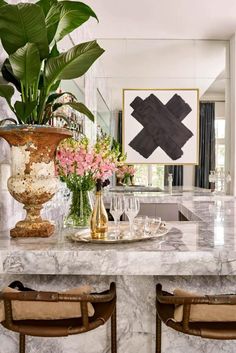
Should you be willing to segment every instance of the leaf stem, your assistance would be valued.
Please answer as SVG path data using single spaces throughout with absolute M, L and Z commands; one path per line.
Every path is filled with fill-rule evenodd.
M 21 88 L 22 102 L 25 102 L 25 94 L 24 89 L 25 89 L 23 84 L 21 80 L 20 82 Z

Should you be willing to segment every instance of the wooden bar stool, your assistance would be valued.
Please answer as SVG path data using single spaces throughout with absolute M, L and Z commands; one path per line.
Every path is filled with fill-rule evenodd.
M 110 289 L 101 293 L 83 294 L 79 295 L 58 293 L 56 292 L 44 292 L 30 291 L 14 293 L 2 292 L 0 294 L 0 300 L 3 300 L 5 311 L 5 320 L 1 323 L 5 328 L 20 333 L 19 346 L 19 353 L 25 353 L 25 335 L 44 337 L 59 337 L 83 333 L 94 329 L 107 322 L 110 317 L 111 319 L 111 353 L 117 353 L 116 326 L 116 290 L 115 283 L 111 283 Z M 12 309 L 13 301 L 22 301 L 22 305 L 26 302 L 49 302 L 56 303 L 63 302 L 78 303 L 81 307 L 81 317 L 70 318 L 66 319 L 48 320 L 13 320 L 14 313 Z M 89 317 L 88 312 L 88 303 L 91 303 L 94 309 L 94 313 L 92 317 Z
M 162 290 L 161 284 L 156 285 L 156 353 L 161 353 L 161 329 L 162 321 L 166 325 L 177 331 L 190 335 L 199 336 L 203 338 L 217 339 L 222 340 L 236 339 L 236 295 L 231 294 L 210 296 L 209 295 L 201 296 L 185 295 L 187 296 L 177 296 Z

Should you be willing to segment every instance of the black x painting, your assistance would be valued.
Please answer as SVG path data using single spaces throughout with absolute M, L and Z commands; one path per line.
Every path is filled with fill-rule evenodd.
M 127 154 L 127 163 L 147 163 L 170 164 L 197 164 L 198 144 L 198 89 L 169 90 L 138 90 L 124 89 L 124 98 L 123 141 L 123 149 Z

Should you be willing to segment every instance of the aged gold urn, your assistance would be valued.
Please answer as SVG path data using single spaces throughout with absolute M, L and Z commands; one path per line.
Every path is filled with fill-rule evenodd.
M 10 125 L 0 128 L 0 137 L 2 137 L 11 145 L 12 159 L 12 175 L 8 180 L 8 189 L 12 196 L 18 201 L 24 204 L 24 208 L 26 211 L 26 216 L 25 220 L 19 221 L 10 232 L 11 237 L 47 237 L 53 234 L 54 230 L 54 225 L 47 220 L 42 219 L 40 213 L 43 204 L 51 199 L 57 191 L 58 183 L 58 179 L 55 175 L 54 157 L 57 145 L 62 140 L 72 135 L 70 131 L 62 128 L 57 128 L 48 126 L 26 125 Z

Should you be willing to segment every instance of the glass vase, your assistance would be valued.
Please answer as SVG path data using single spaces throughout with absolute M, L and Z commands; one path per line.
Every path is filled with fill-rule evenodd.
M 134 175 L 131 175 L 130 178 L 130 183 L 132 186 L 136 186 L 135 185 Z
M 66 226 L 77 227 L 88 227 L 90 223 L 90 221 L 92 210 L 92 205 L 89 191 L 87 190 L 75 189 L 73 190 L 72 191 L 72 198 L 69 213 L 65 220 L 65 224 Z
M 123 184 L 130 185 L 131 183 L 129 174 L 128 176 L 125 176 L 123 182 L 125 183 Z

